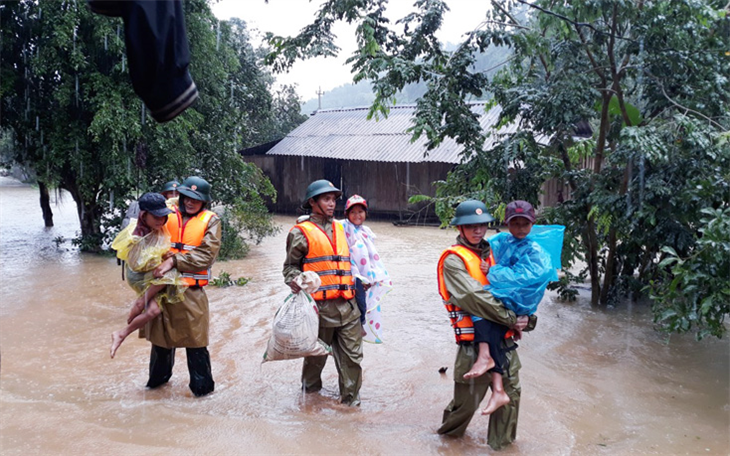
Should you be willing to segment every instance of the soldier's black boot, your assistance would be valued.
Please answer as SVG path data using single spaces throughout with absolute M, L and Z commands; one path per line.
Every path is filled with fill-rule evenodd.
M 155 388 L 168 382 L 171 377 L 175 358 L 175 348 L 169 349 L 153 345 L 152 345 L 150 357 L 149 374 L 149 379 L 146 386 L 149 388 Z
M 212 377 L 210 357 L 206 346 L 201 348 L 186 348 L 187 360 L 190 379 L 189 386 L 194 395 L 198 397 L 206 395 L 213 391 L 215 384 Z

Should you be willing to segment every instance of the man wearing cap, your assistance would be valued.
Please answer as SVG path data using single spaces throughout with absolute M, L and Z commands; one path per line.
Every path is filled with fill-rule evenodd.
M 116 351 L 128 335 L 142 328 L 161 313 L 157 300 L 157 294 L 169 285 L 174 286 L 178 283 L 174 275 L 165 279 L 154 279 L 153 274 L 154 266 L 148 266 L 163 259 L 159 251 L 160 246 L 169 241 L 169 234 L 165 228 L 169 214 L 173 212 L 166 205 L 164 196 L 158 193 L 145 193 L 138 200 L 139 213 L 136 222 L 121 231 L 112 244 L 112 248 L 117 251 L 118 258 L 125 260 L 125 271 L 128 284 L 138 295 L 130 311 L 126 327 L 113 333 L 111 338 L 110 357 L 114 358 Z M 181 292 L 169 294 L 177 297 L 182 296 Z
M 333 217 L 337 199 L 343 193 L 330 182 L 323 179 L 314 182 L 308 186 L 303 207 L 312 211 L 309 219 L 298 223 L 290 231 L 287 238 L 287 253 L 283 269 L 285 282 L 294 294 L 301 290 L 293 280 L 304 271 L 316 271 L 320 276 L 323 285 L 312 295 L 319 309 L 319 338 L 331 346 L 339 378 L 340 402 L 352 406 L 360 405 L 359 391 L 362 383 L 362 327 L 360 321 L 360 312 L 355 301 L 354 282 L 350 268 L 349 250 L 342 225 L 334 221 Z M 303 388 L 307 392 L 316 392 L 322 389 L 321 373 L 327 360 L 327 356 L 305 357 L 303 364 L 302 377 Z
M 471 368 L 478 356 L 478 346 L 474 344 L 474 330 L 470 315 L 478 316 L 510 328 L 528 331 L 534 329 L 536 317 L 518 316 L 507 308 L 488 291 L 484 290 L 487 279 L 480 266 L 482 262 L 490 259 L 489 243 L 483 239 L 489 222 L 494 220 L 481 201 L 467 200 L 458 205 L 451 225 L 456 226 L 459 232 L 454 245 L 443 252 L 438 263 L 438 281 L 439 291 L 449 314 L 458 346 L 453 375 L 454 381 L 454 397 L 444 411 L 442 423 L 437 433 L 454 437 L 462 437 L 475 412 L 484 398 L 490 385 L 492 375 L 488 374 L 466 380 L 464 376 Z M 488 444 L 495 449 L 501 449 L 515 440 L 521 390 L 518 375 L 521 365 L 517 353 L 513 348 L 514 342 L 511 338 L 504 341 L 507 350 L 508 372 L 504 377 L 504 389 L 511 401 L 490 414 L 488 433 Z
M 170 199 L 178 197 L 177 187 L 180 185 L 178 181 L 173 180 L 166 183 L 160 191 L 159 193 L 163 195 L 166 200 L 168 200 L 167 205 L 172 209 L 177 203 L 177 199 Z M 135 200 L 129 206 L 122 221 L 121 228 L 122 229 L 129 225 L 131 219 L 139 217 L 140 208 L 139 207 L 139 202 Z
M 148 388 L 156 388 L 171 379 L 176 347 L 185 347 L 190 378 L 189 386 L 195 396 L 204 396 L 214 390 L 209 351 L 209 308 L 207 296 L 204 289 L 211 277 L 211 268 L 219 253 L 221 242 L 221 228 L 219 216 L 206 208 L 210 202 L 210 184 L 198 176 L 187 177 L 177 189 L 180 195 L 178 208 L 170 215 L 166 226 L 171 235 L 172 255 L 155 270 L 155 276 L 159 277 L 175 267 L 188 285 L 183 302 L 167 306 L 161 317 L 147 324 L 144 335 L 152 344 Z

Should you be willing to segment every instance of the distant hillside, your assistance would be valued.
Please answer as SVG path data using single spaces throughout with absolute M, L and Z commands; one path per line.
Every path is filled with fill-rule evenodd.
M 367 106 L 373 101 L 374 96 L 371 90 L 371 85 L 369 81 L 362 81 L 357 84 L 346 84 L 335 88 L 329 91 L 324 92 L 321 99 L 322 109 L 329 109 L 359 107 Z M 314 98 L 309 100 L 302 105 L 301 114 L 310 115 L 318 109 L 318 99 Z
M 321 98 L 321 109 L 332 109 L 370 106 L 374 98 L 369 81 L 362 81 L 357 84 L 345 84 L 324 93 Z M 477 61 L 474 66 L 476 72 L 488 70 L 487 74 L 491 77 L 494 73 L 500 69 L 502 64 L 507 61 L 511 51 L 507 48 L 490 47 Z M 408 85 L 397 97 L 398 105 L 412 104 L 426 91 L 426 83 Z M 316 97 L 305 102 L 302 106 L 301 114 L 310 115 L 318 109 L 318 101 Z M 448 43 L 445 49 L 450 50 L 455 49 L 455 45 Z M 488 93 L 479 99 L 489 98 Z

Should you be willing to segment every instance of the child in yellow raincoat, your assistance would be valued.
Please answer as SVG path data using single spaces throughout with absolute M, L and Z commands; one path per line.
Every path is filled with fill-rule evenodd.
M 170 236 L 165 226 L 169 214 L 174 212 L 167 207 L 164 195 L 156 193 L 146 193 L 139 198 L 139 217 L 132 220 L 117 236 L 112 244 L 112 248 L 117 251 L 117 257 L 125 261 L 127 281 L 131 288 L 139 295 L 132 307 L 127 322 L 127 326 L 121 330 L 112 332 L 110 354 L 113 359 L 118 348 L 129 334 L 142 327 L 162 313 L 160 300 L 164 295 L 166 304 L 183 301 L 186 285 L 175 268 L 160 278 L 155 278 L 153 274 L 154 269 L 172 254 L 170 250 Z

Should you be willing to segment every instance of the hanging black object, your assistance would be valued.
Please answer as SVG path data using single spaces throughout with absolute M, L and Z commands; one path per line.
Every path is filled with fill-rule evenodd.
M 125 2 L 119 1 L 93 0 L 88 0 L 88 3 L 92 11 L 96 13 L 112 17 L 121 17 L 123 14 L 123 3 Z
M 182 2 L 178 0 L 162 0 L 154 1 L 138 0 L 116 1 L 87 0 L 90 9 L 96 13 L 113 17 L 121 17 L 124 23 L 125 39 L 130 76 L 134 90 L 149 109 L 153 118 L 159 122 L 166 122 L 173 119 L 190 106 L 198 98 L 198 90 L 189 73 L 190 54 L 186 32 Z

